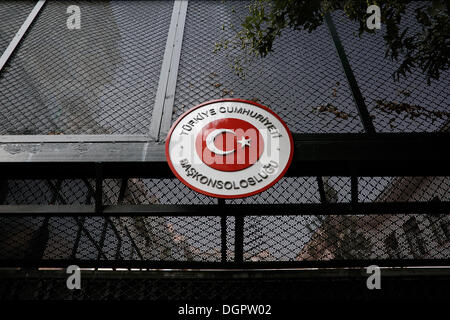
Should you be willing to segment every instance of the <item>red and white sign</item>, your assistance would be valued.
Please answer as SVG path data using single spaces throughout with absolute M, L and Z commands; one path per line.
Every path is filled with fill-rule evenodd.
M 239 198 L 254 195 L 267 189 L 273 185 L 284 175 L 290 164 L 293 154 L 293 142 L 292 137 L 285 123 L 272 111 L 266 107 L 254 102 L 236 99 L 224 99 L 207 102 L 193 108 L 182 115 L 173 125 L 166 140 L 166 155 L 169 166 L 178 179 L 192 189 L 205 195 L 222 198 Z

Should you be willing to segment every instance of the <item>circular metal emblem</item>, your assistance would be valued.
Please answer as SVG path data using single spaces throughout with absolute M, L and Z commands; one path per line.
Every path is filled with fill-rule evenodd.
M 293 142 L 292 137 L 285 123 L 272 111 L 266 107 L 250 101 L 235 99 L 224 99 L 207 102 L 193 108 L 182 115 L 173 125 L 166 140 L 166 155 L 169 166 L 178 179 L 192 189 L 205 195 L 222 198 L 239 198 L 253 195 L 263 191 L 275 184 L 284 174 L 289 167 L 293 154 Z

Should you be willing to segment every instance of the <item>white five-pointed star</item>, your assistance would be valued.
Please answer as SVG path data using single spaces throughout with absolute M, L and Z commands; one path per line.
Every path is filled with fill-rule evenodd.
M 241 148 L 245 148 L 243 147 L 248 146 L 250 147 L 250 145 L 251 139 L 246 139 L 243 135 L 240 141 L 236 141 L 241 144 Z

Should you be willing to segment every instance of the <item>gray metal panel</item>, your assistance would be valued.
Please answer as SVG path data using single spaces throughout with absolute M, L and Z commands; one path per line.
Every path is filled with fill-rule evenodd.
M 172 117 L 174 106 L 175 95 L 177 83 L 178 72 L 184 32 L 186 15 L 189 1 L 185 0 L 181 1 L 180 12 L 178 23 L 176 36 L 174 44 L 172 59 L 164 105 L 164 108 L 159 136 L 159 140 L 164 140 L 167 135 L 169 130 L 171 126 Z
M 117 1 L 113 2 L 60 1 L 48 3 L 3 72 L 0 81 L 0 115 L 3 120 L 0 124 L 0 134 L 147 134 L 151 119 L 151 115 L 173 6 L 173 1 Z M 70 30 L 66 28 L 67 7 L 74 4 L 81 7 L 81 30 Z

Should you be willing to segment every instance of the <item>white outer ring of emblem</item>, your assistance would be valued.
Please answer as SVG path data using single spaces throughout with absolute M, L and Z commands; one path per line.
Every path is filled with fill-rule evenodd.
M 292 139 L 284 124 L 270 112 L 258 106 L 240 101 L 218 101 L 204 105 L 184 114 L 182 119 L 171 129 L 168 154 L 172 169 L 184 184 L 197 191 L 210 196 L 229 198 L 237 198 L 244 197 L 258 193 L 264 190 L 275 182 L 279 180 L 286 170 L 292 158 L 291 151 Z M 202 161 L 195 150 L 195 141 L 202 128 L 210 122 L 226 118 L 235 118 L 249 122 L 259 130 L 264 139 L 264 151 L 256 163 L 245 169 L 232 172 L 221 171 L 211 168 Z M 219 189 L 203 183 L 198 179 L 191 178 L 179 162 L 186 158 L 195 170 L 208 179 L 234 182 L 232 189 Z M 222 107 L 235 109 L 244 108 L 261 114 L 271 122 L 277 130 L 278 134 L 270 133 L 262 122 L 246 114 L 232 113 L 220 113 Z M 203 112 L 208 112 L 208 117 L 196 123 L 193 129 L 186 134 L 182 134 L 184 125 L 188 125 L 189 121 Z M 261 182 L 242 188 L 240 184 L 240 180 L 247 180 L 251 177 L 261 178 L 260 174 L 269 176 Z M 264 169 L 264 165 L 273 164 L 273 159 L 279 165 L 271 175 Z M 211 109 L 215 109 L 215 115 L 209 114 Z M 240 189 L 235 189 L 236 185 Z

